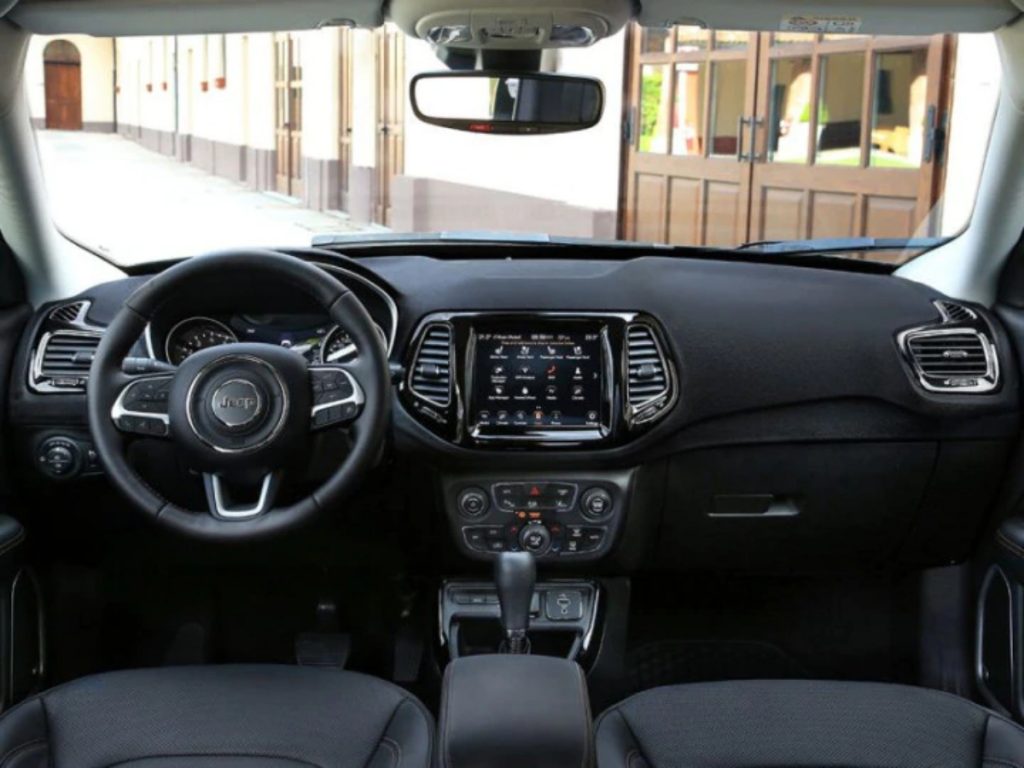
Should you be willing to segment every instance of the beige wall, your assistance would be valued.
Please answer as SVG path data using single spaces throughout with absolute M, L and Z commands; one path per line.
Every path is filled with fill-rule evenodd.
M 82 35 L 65 35 L 61 36 L 35 36 L 31 39 L 26 61 L 24 78 L 32 119 L 41 125 L 45 118 L 45 94 L 43 52 L 48 42 L 58 39 L 68 40 L 77 47 L 81 55 L 82 95 L 82 118 L 86 128 L 91 127 L 106 130 L 112 128 L 114 119 L 113 78 L 114 67 L 113 54 L 113 40 L 109 38 L 98 38 Z

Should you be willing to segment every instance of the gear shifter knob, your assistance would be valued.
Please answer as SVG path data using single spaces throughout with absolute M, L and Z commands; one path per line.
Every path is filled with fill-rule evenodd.
M 536 568 L 534 556 L 528 552 L 501 552 L 495 561 L 494 574 L 500 606 L 502 626 L 505 634 L 505 648 L 508 653 L 528 653 L 527 630 L 529 626 L 530 610 L 536 579 Z

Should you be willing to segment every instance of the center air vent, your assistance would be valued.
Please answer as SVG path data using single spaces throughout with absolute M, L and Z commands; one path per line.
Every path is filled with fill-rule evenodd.
M 899 344 L 919 383 L 928 391 L 946 393 L 983 393 L 993 391 L 998 385 L 999 377 L 998 358 L 988 326 L 973 309 L 951 301 L 939 301 L 934 303 L 942 316 L 942 323 L 908 330 L 899 336 Z
M 99 333 L 80 331 L 57 331 L 43 335 L 34 357 L 31 383 L 38 392 L 84 392 L 90 367 L 101 338 Z
M 426 327 L 422 334 L 420 343 L 413 360 L 408 382 L 409 390 L 417 396 L 439 407 L 446 407 L 450 404 L 452 396 L 452 369 L 451 365 L 452 335 L 451 327 L 444 323 L 435 323 Z
M 672 396 L 671 369 L 653 330 L 646 324 L 632 324 L 626 329 L 627 402 L 627 408 L 631 423 L 637 424 L 652 420 L 671 403 Z

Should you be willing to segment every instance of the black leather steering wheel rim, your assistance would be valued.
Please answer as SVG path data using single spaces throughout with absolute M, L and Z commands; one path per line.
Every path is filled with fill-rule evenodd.
M 363 303 L 333 275 L 295 257 L 269 250 L 244 250 L 207 254 L 179 263 L 146 282 L 128 298 L 105 332 L 91 366 L 87 397 L 90 429 L 99 458 L 115 486 L 125 495 L 131 504 L 161 525 L 188 536 L 215 541 L 238 541 L 271 536 L 302 524 L 341 501 L 377 459 L 386 434 L 390 413 L 390 385 L 387 352 Z M 123 361 L 154 315 L 173 300 L 175 293 L 208 277 L 222 278 L 227 274 L 237 274 L 239 279 L 268 278 L 303 292 L 351 335 L 360 356 L 348 368 L 362 389 L 364 400 L 360 414 L 351 427 L 351 448 L 339 466 L 318 489 L 304 499 L 245 520 L 228 520 L 182 508 L 160 495 L 132 467 L 125 452 L 126 439 L 112 419 L 112 410 L 120 393 L 133 378 L 122 372 Z

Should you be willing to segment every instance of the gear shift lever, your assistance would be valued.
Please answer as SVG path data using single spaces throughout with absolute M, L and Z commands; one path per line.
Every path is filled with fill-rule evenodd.
M 501 552 L 495 561 L 494 576 L 497 588 L 501 614 L 501 621 L 505 636 L 503 651 L 512 654 L 522 654 L 529 653 L 529 643 L 527 632 L 529 626 L 530 610 L 536 579 L 536 567 L 534 557 L 530 552 Z

